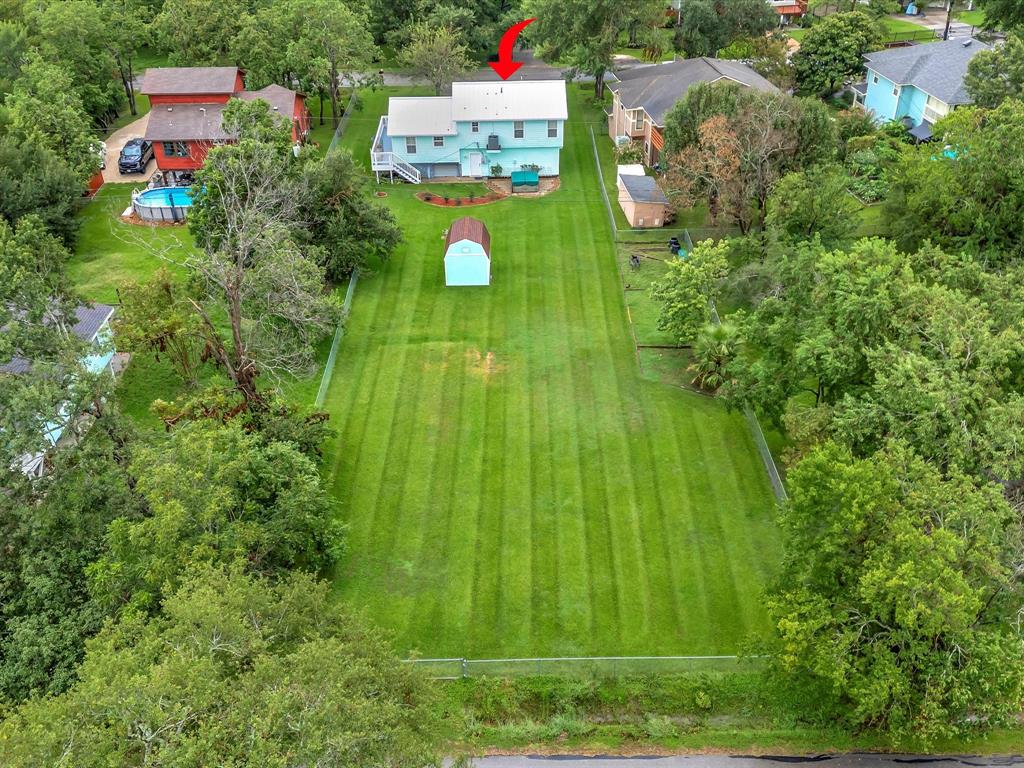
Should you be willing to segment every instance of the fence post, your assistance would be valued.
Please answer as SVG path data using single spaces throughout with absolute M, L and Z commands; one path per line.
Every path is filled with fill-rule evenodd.
M 468 666 L 467 659 L 463 657 L 461 660 L 462 678 L 465 679 L 469 677 L 468 670 Z

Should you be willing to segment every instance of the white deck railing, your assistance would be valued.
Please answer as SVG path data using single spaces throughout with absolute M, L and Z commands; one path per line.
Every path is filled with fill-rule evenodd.
M 386 134 L 388 116 L 381 116 L 371 149 L 371 169 L 376 172 L 396 173 L 403 178 L 412 183 L 420 183 L 421 176 L 420 171 L 411 164 L 398 157 L 392 152 L 383 150 L 383 143 L 382 139 Z

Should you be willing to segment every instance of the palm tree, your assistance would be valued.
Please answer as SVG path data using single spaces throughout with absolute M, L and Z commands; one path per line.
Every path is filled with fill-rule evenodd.
M 693 346 L 693 361 L 688 368 L 694 375 L 692 383 L 700 388 L 713 392 L 728 382 L 726 368 L 735 355 L 737 341 L 735 324 L 723 323 L 718 325 L 709 324 L 702 328 Z

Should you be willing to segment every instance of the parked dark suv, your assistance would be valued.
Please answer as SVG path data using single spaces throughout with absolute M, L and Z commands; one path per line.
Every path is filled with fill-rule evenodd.
M 136 138 L 128 141 L 121 150 L 118 164 L 120 173 L 144 173 L 148 163 L 153 157 L 153 150 L 152 143 L 140 138 Z

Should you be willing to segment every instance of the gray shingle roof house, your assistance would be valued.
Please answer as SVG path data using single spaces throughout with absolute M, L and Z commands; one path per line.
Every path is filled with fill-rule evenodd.
M 951 106 L 971 103 L 971 99 L 964 86 L 964 80 L 970 60 L 981 51 L 990 49 L 987 44 L 969 38 L 965 40 L 953 40 L 892 49 L 866 54 L 865 59 L 867 68 L 902 86 L 910 85 L 924 91 Z
M 773 84 L 749 67 L 736 61 L 702 57 L 633 68 L 617 74 L 620 82 L 608 84 L 609 90 L 616 94 L 625 109 L 642 108 L 657 126 L 662 126 L 664 116 L 675 103 L 684 97 L 690 86 L 700 82 L 713 82 L 723 79 L 730 80 L 757 90 L 773 92 L 778 90 Z
M 88 344 L 95 342 L 97 338 L 107 325 L 110 318 L 114 312 L 114 306 L 102 304 L 94 304 L 90 305 L 79 305 L 75 310 L 76 322 L 70 331 L 77 337 Z M 15 357 L 0 366 L 0 374 L 19 374 L 28 371 L 31 366 L 31 361 L 21 357 Z
M 866 54 L 864 58 L 867 76 L 864 88 L 855 87 L 855 100 L 879 121 L 904 120 L 916 139 L 931 138 L 931 125 L 957 107 L 972 103 L 964 85 L 969 63 L 979 53 L 989 49 L 988 44 L 968 38 L 897 48 Z
M 773 84 L 749 67 L 737 61 L 702 57 L 633 68 L 616 74 L 620 81 L 607 86 L 613 94 L 613 103 L 608 122 L 609 137 L 618 142 L 621 136 L 644 141 L 644 162 L 649 165 L 656 163 L 663 145 L 661 130 L 666 113 L 684 96 L 692 85 L 702 82 L 731 81 L 759 91 L 774 92 L 778 90 Z

